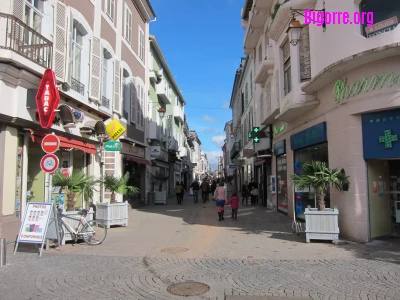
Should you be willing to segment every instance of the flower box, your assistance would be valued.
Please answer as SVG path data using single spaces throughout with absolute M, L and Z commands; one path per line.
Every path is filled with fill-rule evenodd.
M 311 239 L 324 240 L 332 240 L 333 243 L 337 244 L 339 239 L 339 235 L 338 216 L 339 213 L 337 208 L 327 208 L 323 211 L 319 211 L 317 208 L 313 208 L 307 207 L 305 210 L 305 219 L 306 231 L 305 229 L 306 237 L 306 242 L 309 243 Z
M 128 200 L 124 202 L 112 203 L 113 204 L 107 203 L 100 203 L 96 204 L 96 219 L 104 224 L 108 228 L 113 225 L 117 225 L 128 226 L 128 205 L 129 207 Z
M 166 204 L 167 202 L 167 198 L 166 191 L 156 191 L 154 192 L 155 194 L 155 198 L 154 203 L 157 204 Z

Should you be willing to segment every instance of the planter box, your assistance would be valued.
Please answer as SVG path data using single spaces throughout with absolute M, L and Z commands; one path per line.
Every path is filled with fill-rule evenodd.
M 64 211 L 63 214 L 68 216 L 69 217 L 64 217 L 62 218 L 65 222 L 75 230 L 78 226 L 81 215 L 78 211 Z M 65 241 L 75 240 L 75 239 L 72 233 L 66 228 L 64 224 L 63 225 L 64 233 L 64 237 L 62 237 L 61 245 L 65 245 Z M 89 221 L 93 220 L 93 215 L 94 213 L 93 208 L 90 208 L 89 212 L 87 213 L 86 220 Z
M 325 211 L 320 211 L 316 208 L 309 208 L 309 207 L 305 209 L 305 217 L 306 231 L 305 229 L 306 237 L 306 242 L 309 243 L 311 239 L 324 240 L 332 240 L 334 244 L 338 244 L 339 236 L 338 215 L 339 213 L 336 207 L 332 209 L 327 207 Z
M 112 225 L 117 225 L 128 226 L 128 207 L 129 205 L 127 201 L 123 202 L 115 203 L 112 204 L 108 203 L 100 203 L 96 204 L 96 220 L 101 221 L 108 229 Z
M 156 191 L 154 192 L 155 194 L 155 198 L 154 203 L 157 204 L 166 204 L 167 202 L 167 198 L 166 191 Z

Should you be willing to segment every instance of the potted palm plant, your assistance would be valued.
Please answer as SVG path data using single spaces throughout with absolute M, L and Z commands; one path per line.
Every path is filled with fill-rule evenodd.
M 101 181 L 103 185 L 105 190 L 108 190 L 111 194 L 110 203 L 100 203 L 96 205 L 96 219 L 102 221 L 109 229 L 111 225 L 119 225 L 128 226 L 128 202 L 116 202 L 116 194 L 127 195 L 125 194 L 132 195 L 139 193 L 140 189 L 136 187 L 128 185 L 129 176 L 131 175 L 127 171 L 124 176 L 119 177 L 112 175 L 107 174 L 103 177 Z
M 165 176 L 163 173 L 156 171 L 156 173 L 155 174 L 151 174 L 153 186 L 154 194 L 154 202 L 157 203 L 166 204 L 167 196 L 166 189 L 165 191 L 164 185 L 165 181 L 169 179 L 169 176 Z
M 75 169 L 70 176 L 66 176 L 60 171 L 53 174 L 52 181 L 52 187 L 59 187 L 59 193 L 58 197 L 64 197 L 63 192 L 67 198 L 67 211 L 63 214 L 68 216 L 64 217 L 64 221 L 73 228 L 78 227 L 80 221 L 73 217 L 69 218 L 68 217 L 70 215 L 72 216 L 80 213 L 75 210 L 76 197 L 83 195 L 85 201 L 93 199 L 94 192 L 97 191 L 95 187 L 100 181 L 92 176 L 87 175 L 81 170 Z M 67 241 L 75 239 L 70 232 L 64 227 L 64 237 L 62 237 L 62 245 Z M 91 207 L 85 218 L 89 221 L 93 219 L 93 210 Z
M 319 208 L 306 208 L 305 212 L 306 226 L 306 238 L 308 243 L 312 239 L 320 239 L 338 241 L 339 234 L 338 219 L 338 212 L 337 208 L 325 208 L 325 191 L 331 186 L 340 191 L 347 190 L 350 184 L 349 181 L 349 177 L 345 175 L 345 173 L 336 168 L 333 169 L 329 168 L 325 162 L 317 161 L 312 161 L 312 162 L 304 164 L 300 175 L 292 174 L 290 176 L 293 181 L 294 185 L 297 189 L 302 190 L 313 187 Z

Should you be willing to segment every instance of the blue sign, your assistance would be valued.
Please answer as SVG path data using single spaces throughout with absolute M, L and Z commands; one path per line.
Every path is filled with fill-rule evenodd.
M 281 155 L 286 153 L 286 139 L 282 140 L 274 144 L 274 155 L 276 156 Z
M 232 169 L 236 169 L 236 165 L 229 165 L 229 168 Z
M 400 109 L 395 110 L 392 110 L 370 113 L 362 115 L 363 152 L 364 155 L 364 159 L 375 159 L 400 158 Z
M 290 135 L 291 149 L 294 150 L 321 143 L 327 141 L 327 127 L 326 122 L 323 122 L 308 128 L 291 136 Z

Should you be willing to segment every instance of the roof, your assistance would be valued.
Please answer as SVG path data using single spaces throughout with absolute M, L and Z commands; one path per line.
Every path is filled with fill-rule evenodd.
M 132 0 L 133 4 L 135 5 L 142 17 L 148 21 L 152 18 L 156 18 L 156 15 L 152 6 L 151 5 L 149 0 L 143 0 L 145 1 L 139 0 Z
M 164 56 L 160 46 L 155 36 L 154 35 L 150 35 L 149 37 L 151 44 L 155 50 L 160 61 L 164 71 L 168 74 L 169 79 L 183 104 L 186 104 L 186 101 L 185 101 L 181 91 L 176 81 L 175 80 L 173 75 Z

